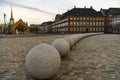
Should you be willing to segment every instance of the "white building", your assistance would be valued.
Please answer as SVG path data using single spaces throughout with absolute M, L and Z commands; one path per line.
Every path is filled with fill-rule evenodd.
M 112 22 L 110 23 L 111 25 L 111 32 L 114 33 L 120 33 L 120 15 L 112 17 Z

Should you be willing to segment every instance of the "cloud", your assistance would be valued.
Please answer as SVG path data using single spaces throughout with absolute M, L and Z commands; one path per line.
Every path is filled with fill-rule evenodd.
M 55 15 L 56 14 L 43 10 L 42 10 L 38 8 L 27 6 L 14 3 L 13 4 L 13 5 L 24 8 L 33 10 L 37 11 L 51 15 Z
M 43 10 L 42 10 L 38 8 L 27 6 L 15 3 L 12 3 L 12 5 L 19 7 L 25 8 L 28 9 L 37 11 L 43 13 L 48 14 L 52 16 L 56 16 L 55 15 L 54 13 Z M 4 0 L 0 0 L 0 4 L 11 4 L 11 2 Z
M 6 0 L 0 0 L 0 5 L 2 5 L 6 3 Z

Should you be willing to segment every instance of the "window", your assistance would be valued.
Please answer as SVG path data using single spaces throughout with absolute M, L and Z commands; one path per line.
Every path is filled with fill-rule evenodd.
M 97 18 L 96 16 L 96 20 L 99 20 L 98 16 Z
M 77 27 L 77 31 L 79 31 L 79 27 Z
M 96 22 L 96 26 L 99 26 L 98 22 Z
M 101 22 L 99 22 L 99 26 L 101 26 Z
M 104 20 L 104 18 L 101 19 Z
M 61 28 L 63 26 L 62 22 L 61 24 Z
M 90 26 L 92 26 L 92 22 L 90 22 Z
M 73 28 L 70 28 L 70 31 L 73 31 Z
M 58 25 L 55 26 L 58 27 Z
M 98 19 L 101 20 L 101 17 Z
M 92 28 L 90 28 L 89 29 L 92 33 Z
M 87 17 L 87 20 L 89 20 L 89 17 Z
M 82 26 L 82 22 L 79 22 L 79 25 Z
M 95 22 L 93 22 L 93 26 L 95 26 Z
M 104 28 L 102 28 L 102 31 L 104 31 Z
M 89 22 L 86 22 L 86 26 L 89 26 Z
M 85 22 L 83 22 L 83 26 L 85 26 Z
M 101 28 L 99 28 L 99 31 L 101 31 Z
M 74 31 L 76 31 L 76 27 L 74 27 Z
M 93 20 L 96 20 L 94 17 Z
M 72 16 L 70 19 L 71 20 L 73 20 Z
M 95 27 L 94 26 L 92 30 L 95 31 Z
M 77 26 L 79 26 L 79 22 L 77 22 Z
M 104 22 L 102 22 L 102 26 L 104 26 Z
M 80 26 L 80 31 L 82 31 L 82 28 Z
M 74 17 L 74 20 L 76 20 L 76 17 Z
M 71 20 L 70 25 L 71 26 L 73 26 L 73 22 Z
M 98 31 L 98 28 L 96 28 L 96 31 Z
M 85 17 L 83 17 L 83 20 L 85 20 Z
M 68 22 L 66 22 L 65 21 L 64 26 L 68 26 Z
M 65 28 L 65 31 L 68 31 L 68 28 Z
M 58 24 L 58 27 L 60 27 L 60 24 Z
M 76 22 L 74 22 L 74 26 L 76 26 Z
M 90 17 L 90 20 L 92 20 L 92 17 Z
M 82 20 L 82 17 L 80 17 L 80 20 Z
M 82 32 L 85 32 L 86 30 L 86 28 L 82 27 Z

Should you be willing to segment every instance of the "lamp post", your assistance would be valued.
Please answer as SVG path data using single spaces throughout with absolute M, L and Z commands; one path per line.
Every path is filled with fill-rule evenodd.
M 120 27 L 119 23 L 117 25 L 118 33 L 118 35 L 120 31 Z
M 6 19 L 6 14 L 4 12 L 4 21 L 5 27 L 4 32 L 5 30 L 5 34 L 7 37 L 7 30 Z
M 89 25 L 86 21 L 85 25 L 86 27 L 86 31 L 88 34 L 89 30 Z

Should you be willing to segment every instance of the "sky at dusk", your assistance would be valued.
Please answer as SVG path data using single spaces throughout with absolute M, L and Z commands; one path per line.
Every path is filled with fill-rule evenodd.
M 8 22 L 9 22 L 10 16 L 11 5 L 10 4 L 12 1 L 13 5 L 13 14 L 15 21 L 19 21 L 17 20 L 22 19 L 26 22 L 28 22 L 28 24 L 40 24 L 45 21 L 50 21 L 54 20 L 56 14 L 60 14 L 64 13 L 69 10 L 73 8 L 75 5 L 78 8 L 83 8 L 85 5 L 88 9 L 91 6 L 93 6 L 94 9 L 98 11 L 101 9 L 99 8 L 107 9 L 111 7 L 115 7 L 120 8 L 120 0 L 0 0 L 0 23 L 3 23 L 4 22 L 4 18 L 3 14 L 5 13 L 7 16 L 6 15 L 7 21 Z

